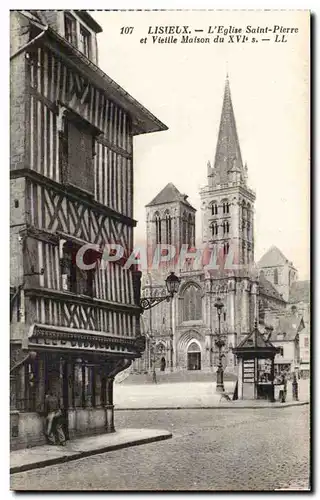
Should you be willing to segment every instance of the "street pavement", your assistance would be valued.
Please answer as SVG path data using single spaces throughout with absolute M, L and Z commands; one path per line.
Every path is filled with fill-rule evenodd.
M 117 428 L 135 428 L 139 427 L 165 429 L 173 433 L 173 438 L 169 440 L 101 454 L 62 464 L 17 474 L 11 475 L 11 489 L 18 490 L 106 490 L 112 491 L 127 490 L 131 491 L 142 490 L 231 490 L 229 491 L 308 489 L 309 477 L 309 415 L 310 407 L 308 405 L 279 409 L 275 408 L 254 410 L 241 409 L 191 410 L 180 410 L 116 411 L 115 422 Z
M 121 409 L 128 408 L 132 409 L 143 408 L 167 408 L 182 407 L 186 406 L 191 407 L 207 407 L 219 405 L 221 399 L 221 395 L 216 393 L 216 384 L 213 380 L 203 382 L 193 382 L 145 384 L 137 385 L 121 384 L 115 384 L 114 389 L 114 399 L 115 409 Z M 309 380 L 299 380 L 299 401 L 309 401 Z M 232 397 L 236 381 L 226 381 L 224 384 L 226 393 Z M 287 401 L 292 403 L 292 389 L 290 381 L 287 388 Z

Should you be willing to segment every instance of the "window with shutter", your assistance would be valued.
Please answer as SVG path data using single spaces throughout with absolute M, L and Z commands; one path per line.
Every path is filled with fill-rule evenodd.
M 73 121 L 69 121 L 67 129 L 68 153 L 68 158 L 66 172 L 66 183 L 92 194 L 94 193 L 94 180 L 93 157 L 93 137 L 86 127 Z

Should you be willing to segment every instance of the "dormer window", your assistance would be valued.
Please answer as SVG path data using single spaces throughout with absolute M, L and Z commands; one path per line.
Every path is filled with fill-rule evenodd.
M 85 28 L 81 26 L 80 29 L 80 37 L 79 50 L 88 58 L 90 58 L 90 42 L 91 38 L 90 34 Z
M 65 37 L 68 42 L 76 46 L 77 46 L 76 25 L 76 20 L 73 16 L 69 14 L 65 14 Z
M 76 47 L 80 51 L 88 58 L 92 58 L 92 46 L 91 42 L 92 38 L 90 31 L 82 24 L 81 20 L 79 20 L 78 15 L 73 16 L 70 12 L 66 12 L 64 16 L 64 34 L 67 41 Z

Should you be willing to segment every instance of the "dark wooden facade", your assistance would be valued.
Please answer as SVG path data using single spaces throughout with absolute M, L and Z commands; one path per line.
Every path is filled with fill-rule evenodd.
M 123 90 L 52 28 L 41 30 L 32 13 L 12 12 L 12 36 L 16 45 L 30 44 L 25 50 L 12 56 L 11 163 L 11 278 L 12 282 L 11 305 L 11 396 L 12 408 L 20 412 L 41 412 L 46 390 L 58 391 L 70 428 L 75 432 L 83 432 L 73 421 L 72 412 L 77 408 L 107 409 L 101 421 L 108 431 L 114 430 L 112 388 L 114 376 L 129 365 L 133 359 L 140 356 L 144 346 L 139 329 L 139 284 L 132 269 L 125 269 L 117 262 L 99 268 L 99 252 L 95 255 L 97 266 L 92 272 L 76 269 L 75 256 L 79 248 L 86 243 L 98 245 L 102 252 L 105 244 L 121 244 L 126 257 L 133 250 L 133 232 L 136 222 L 133 218 L 133 135 L 166 129 L 164 125 Z M 23 114 L 19 115 L 15 104 L 19 99 L 23 104 Z M 27 23 L 29 39 L 23 37 L 23 28 Z M 20 84 L 14 78 L 20 74 Z

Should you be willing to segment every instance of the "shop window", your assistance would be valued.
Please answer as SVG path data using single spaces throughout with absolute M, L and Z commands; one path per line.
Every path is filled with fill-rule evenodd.
M 74 403 L 75 407 L 92 407 L 96 406 L 96 401 L 95 394 L 96 390 L 95 383 L 95 368 L 93 365 L 89 365 L 79 360 L 74 366 Z M 100 402 L 100 397 L 98 399 Z
M 20 389 L 19 394 L 17 400 L 17 408 L 21 410 L 29 412 L 33 412 L 37 410 L 37 401 L 36 397 L 37 393 L 38 377 L 38 364 L 36 360 L 35 361 L 26 363 L 22 368 L 22 373 L 20 372 L 23 380 L 23 384 L 17 384 Z M 24 391 L 21 391 L 22 387 L 24 387 Z
M 84 396 L 85 406 L 87 407 L 91 407 L 95 406 L 95 373 L 94 366 L 85 366 L 85 377 Z
M 73 385 L 74 393 L 74 403 L 75 407 L 82 407 L 83 405 L 83 400 L 82 396 L 83 392 L 83 366 L 80 364 L 75 364 L 74 369 L 74 387 Z
M 100 370 L 96 368 L 94 376 L 95 380 L 95 406 L 101 406 L 102 402 L 102 396 L 101 392 L 102 390 L 102 386 L 101 382 L 102 382 Z

